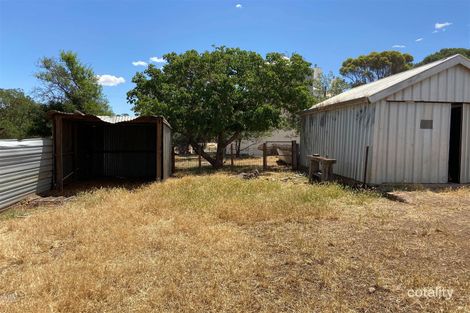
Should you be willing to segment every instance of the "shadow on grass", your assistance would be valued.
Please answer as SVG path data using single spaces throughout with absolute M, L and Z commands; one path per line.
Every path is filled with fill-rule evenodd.
M 235 166 L 226 165 L 219 169 L 215 169 L 211 166 L 207 166 L 203 165 L 201 168 L 197 167 L 189 168 L 177 169 L 173 175 L 175 177 L 180 178 L 185 176 L 189 176 L 193 175 L 198 176 L 202 176 L 209 175 L 217 173 L 221 173 L 237 175 L 243 173 L 252 172 L 256 170 L 264 176 L 270 175 L 270 172 L 292 172 L 291 168 L 284 166 L 268 166 L 267 170 L 263 170 L 263 166 L 253 165 L 233 165 Z
M 43 196 L 53 197 L 57 197 L 61 196 L 66 197 L 72 197 L 84 192 L 89 192 L 97 189 L 108 188 L 122 188 L 128 190 L 134 190 L 146 185 L 153 183 L 155 181 L 143 180 L 139 179 L 109 178 L 95 178 L 97 179 L 84 180 L 80 180 L 74 181 L 64 185 L 64 189 L 62 193 L 58 190 L 51 190 L 43 194 Z

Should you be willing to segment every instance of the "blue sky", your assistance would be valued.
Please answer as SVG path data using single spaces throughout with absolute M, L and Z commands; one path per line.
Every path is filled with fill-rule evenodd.
M 368 1 L 312 0 L 277 1 L 273 0 L 187 0 L 149 1 L 127 0 L 66 0 L 62 1 L 40 0 L 0 0 L 0 88 L 21 88 L 30 93 L 38 83 L 34 76 L 38 60 L 44 56 L 57 56 L 60 50 L 72 50 L 78 53 L 81 60 L 92 67 L 98 75 L 113 75 L 103 77 L 104 82 L 116 86 L 104 86 L 104 91 L 115 113 L 131 113 L 131 107 L 126 100 L 126 92 L 133 87 L 131 80 L 133 75 L 145 67 L 132 65 L 135 61 L 152 62 L 150 58 L 155 57 L 157 61 L 163 54 L 171 51 L 180 52 L 190 49 L 207 50 L 214 44 L 253 50 L 263 54 L 273 51 L 289 54 L 295 51 L 327 71 L 331 70 L 336 73 L 345 59 L 374 51 L 395 49 L 412 54 L 418 62 L 426 55 L 446 47 L 470 47 L 470 0 L 372 0 Z

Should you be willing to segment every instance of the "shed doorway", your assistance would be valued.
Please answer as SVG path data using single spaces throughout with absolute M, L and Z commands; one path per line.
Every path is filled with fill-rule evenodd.
M 462 104 L 452 104 L 451 110 L 450 129 L 449 153 L 448 176 L 448 181 L 455 183 L 460 183 L 461 157 L 461 149 L 462 127 Z
M 126 116 L 98 116 L 86 114 L 79 112 L 69 113 L 54 111 L 48 113 L 53 122 L 54 164 L 54 188 L 63 191 L 64 184 L 80 181 L 86 181 L 91 182 L 103 179 L 110 179 L 122 181 L 142 181 L 163 180 L 170 176 L 172 171 L 172 161 L 171 128 L 165 119 L 159 116 L 140 116 L 136 117 Z

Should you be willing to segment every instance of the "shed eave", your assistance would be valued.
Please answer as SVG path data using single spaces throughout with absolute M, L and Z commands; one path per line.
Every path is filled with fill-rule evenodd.
M 359 105 L 372 103 L 368 97 L 361 97 L 363 98 L 358 98 L 346 101 L 340 102 L 335 103 L 322 106 L 313 107 L 309 109 L 302 111 L 300 115 L 302 116 L 312 114 L 319 112 L 326 111 L 335 110 L 344 107 L 354 105 Z

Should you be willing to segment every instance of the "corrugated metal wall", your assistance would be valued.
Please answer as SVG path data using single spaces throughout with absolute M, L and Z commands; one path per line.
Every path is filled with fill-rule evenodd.
M 414 103 L 381 101 L 377 104 L 376 117 L 377 125 L 374 135 L 374 157 L 372 161 L 372 183 L 448 183 L 448 159 L 450 124 L 450 113 L 451 107 L 450 103 Z M 433 129 L 420 129 L 421 120 L 433 120 Z
M 453 103 L 454 102 L 470 102 L 470 71 L 462 65 L 458 65 L 448 69 L 410 86 L 395 94 L 386 99 L 388 100 L 399 101 L 407 101 L 411 100 L 416 101 L 445 102 Z
M 464 104 L 463 107 L 462 131 L 462 145 L 461 166 L 461 183 L 470 183 L 470 104 Z
M 0 140 L 0 209 L 21 200 L 31 194 L 43 192 L 49 190 L 52 184 L 52 172 L 53 166 L 52 149 L 52 140 L 48 139 L 26 139 L 21 141 L 15 140 Z
M 392 183 L 447 183 L 448 177 L 450 121 L 451 103 L 470 102 L 470 71 L 463 66 L 457 65 L 403 89 L 386 99 L 391 102 L 380 101 L 377 107 L 377 124 L 375 146 L 377 158 L 373 160 L 374 182 L 379 183 L 387 182 Z M 461 181 L 468 180 L 469 165 L 468 154 L 464 155 L 468 149 L 470 135 L 466 135 L 470 119 L 464 117 L 462 131 Z M 420 129 L 420 123 L 422 119 L 433 120 L 433 129 Z M 397 103 L 393 101 L 414 101 Z M 464 107 L 464 115 L 468 113 Z
M 103 159 L 102 168 L 103 170 L 102 175 L 106 177 L 116 177 L 137 178 L 154 177 L 156 169 L 155 167 L 156 151 L 155 147 L 156 139 L 156 130 L 154 125 L 143 125 L 138 124 L 134 125 L 105 125 L 103 128 L 103 143 L 102 150 L 95 151 L 95 157 Z
M 172 150 L 173 148 L 171 138 L 171 128 L 163 122 L 163 179 L 165 179 L 172 175 Z
M 342 108 L 338 110 L 319 112 L 302 116 L 302 121 L 300 147 L 300 165 L 308 167 L 306 155 L 317 154 L 338 160 L 333 169 L 335 174 L 361 181 L 363 180 L 365 160 L 366 147 L 371 145 L 374 126 L 375 112 L 375 105 L 357 105 Z M 369 155 L 369 161 L 371 158 L 374 150 L 370 148 Z

